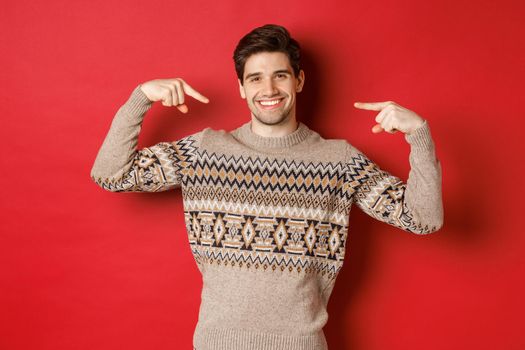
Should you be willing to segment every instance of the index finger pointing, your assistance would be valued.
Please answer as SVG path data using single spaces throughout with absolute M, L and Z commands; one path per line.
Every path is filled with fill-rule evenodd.
M 184 92 L 190 96 L 204 103 L 208 103 L 209 101 L 209 99 L 198 92 L 188 84 L 184 81 L 181 78 L 181 81 L 183 85 Z
M 354 103 L 354 107 L 367 110 L 372 110 L 379 111 L 385 108 L 390 102 L 388 101 L 386 102 L 367 102 L 369 103 L 363 102 L 356 102 Z

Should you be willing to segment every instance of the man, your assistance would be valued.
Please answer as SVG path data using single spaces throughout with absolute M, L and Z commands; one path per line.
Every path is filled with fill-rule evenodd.
M 324 138 L 296 119 L 296 98 L 305 84 L 305 73 L 299 66 L 300 47 L 285 28 L 275 25 L 266 25 L 255 29 L 242 38 L 235 49 L 234 58 L 241 98 L 246 99 L 252 119 L 233 131 L 205 129 L 173 142 L 162 142 L 140 150 L 136 149 L 138 135 L 144 115 L 154 101 L 162 101 L 163 106 L 175 106 L 183 113 L 188 113 L 185 94 L 206 104 L 210 101 L 181 78 L 152 80 L 137 86 L 126 103 L 118 111 L 93 166 L 91 177 L 102 188 L 115 192 L 156 192 L 182 187 L 185 219 L 190 247 L 204 281 L 199 318 L 193 338 L 194 348 L 201 350 L 256 350 L 260 349 L 313 350 L 328 349 L 322 328 L 328 320 L 326 306 L 344 260 L 350 209 L 353 203 L 373 217 L 408 232 L 426 234 L 439 230 L 443 222 L 441 191 L 441 166 L 436 157 L 428 123 L 415 113 L 392 102 L 356 103 L 355 107 L 379 111 L 372 131 L 403 132 L 411 147 L 410 158 L 411 169 L 407 183 L 381 169 L 360 151 L 345 140 Z

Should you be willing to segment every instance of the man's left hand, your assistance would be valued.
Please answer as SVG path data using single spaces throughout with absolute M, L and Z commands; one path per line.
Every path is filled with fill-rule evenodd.
M 398 131 L 400 131 L 406 134 L 410 134 L 424 123 L 425 120 L 414 112 L 403 107 L 391 101 L 384 102 L 355 102 L 354 107 L 362 109 L 380 111 L 380 113 L 376 116 L 375 120 L 378 124 L 374 125 L 371 132 L 378 133 L 382 131 L 386 131 L 392 134 Z

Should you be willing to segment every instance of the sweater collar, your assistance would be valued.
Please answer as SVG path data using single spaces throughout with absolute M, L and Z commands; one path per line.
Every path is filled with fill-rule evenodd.
M 253 132 L 251 128 L 251 120 L 234 130 L 234 133 L 238 140 L 245 144 L 254 148 L 287 148 L 304 141 L 309 134 L 311 134 L 312 130 L 302 122 L 298 121 L 298 126 L 296 130 L 291 133 L 284 136 L 273 136 L 267 137 L 259 135 Z

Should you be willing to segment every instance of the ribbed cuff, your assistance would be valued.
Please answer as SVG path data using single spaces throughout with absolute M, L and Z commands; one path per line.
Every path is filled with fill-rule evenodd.
M 132 92 L 128 100 L 125 105 L 129 114 L 135 116 L 139 115 L 141 116 L 148 111 L 151 107 L 154 102 L 150 101 L 140 88 L 141 85 L 138 85 Z
M 212 328 L 202 329 L 197 328 L 194 338 L 194 345 L 196 349 L 201 350 L 248 350 L 246 349 L 267 350 L 283 349 L 290 350 L 327 350 L 328 348 L 325 336 L 322 330 L 315 334 L 303 335 L 288 335 L 249 331 L 238 329 L 216 329 Z
M 424 120 L 424 123 L 410 134 L 405 134 L 405 139 L 413 148 L 421 150 L 431 150 L 434 148 L 434 144 L 433 140 L 431 136 L 429 124 L 428 124 L 427 120 Z

